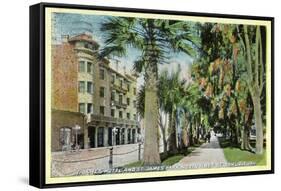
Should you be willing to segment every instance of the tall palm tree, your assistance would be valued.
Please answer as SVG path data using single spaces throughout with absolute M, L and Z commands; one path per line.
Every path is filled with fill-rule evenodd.
M 254 118 L 256 130 L 256 148 L 255 150 L 256 154 L 263 154 L 263 143 L 264 139 L 263 130 L 262 118 L 261 101 L 262 94 L 264 93 L 263 89 L 265 85 L 264 66 L 264 48 L 265 44 L 262 37 L 262 30 L 264 34 L 265 28 L 258 26 L 251 29 L 256 33 L 250 33 L 251 27 L 243 24 L 244 42 L 240 35 L 240 41 L 242 45 L 244 50 L 243 54 L 248 77 L 247 80 L 248 88 L 249 88 L 252 99 L 254 110 Z M 254 51 L 252 50 L 254 46 Z
M 183 100 L 186 100 L 185 96 L 185 92 L 184 85 L 186 81 L 179 78 L 180 68 L 175 72 L 170 73 L 166 70 L 162 71 L 159 76 L 159 82 L 157 87 L 158 91 L 159 103 L 159 125 L 161 132 L 162 130 L 164 149 L 165 154 L 167 150 L 167 142 L 165 133 L 166 129 L 162 126 L 163 121 L 161 121 L 161 116 L 163 113 L 168 114 L 169 118 L 169 151 L 173 153 L 177 152 L 177 147 L 176 124 L 179 112 L 182 108 L 183 104 Z M 145 86 L 141 86 L 138 93 L 137 100 L 137 109 L 140 116 L 143 117 L 144 115 Z
M 177 71 L 169 74 L 168 71 L 164 71 L 160 76 L 159 81 L 159 91 L 160 105 L 163 110 L 169 114 L 169 146 L 169 150 L 172 154 L 177 152 L 177 145 L 178 140 L 177 133 L 177 128 L 176 128 L 179 111 L 182 105 L 182 100 L 184 100 L 186 95 L 185 94 L 185 88 L 184 86 L 186 82 L 185 80 L 181 80 L 179 76 L 180 72 L 180 67 L 178 67 Z
M 199 103 L 202 97 L 202 93 L 200 90 L 199 85 L 195 82 L 193 81 L 188 84 L 189 85 L 185 88 L 184 93 L 185 95 L 181 101 L 180 105 L 183 110 L 185 116 L 187 125 L 188 123 L 189 128 L 187 129 L 189 136 L 190 137 L 187 137 L 190 146 L 194 144 L 193 136 L 197 134 L 196 131 L 197 128 L 198 130 L 198 126 L 199 124 L 197 123 L 199 116 L 200 118 L 200 113 L 202 113 L 202 107 Z
M 101 31 L 105 32 L 105 48 L 102 49 L 101 56 L 113 55 L 116 56 L 125 56 L 128 48 L 133 48 L 137 49 L 141 52 L 141 56 L 135 61 L 134 69 L 139 73 L 144 72 L 145 86 L 145 106 L 144 119 L 145 133 L 144 154 L 143 159 L 145 165 L 150 165 L 161 164 L 157 139 L 158 127 L 158 100 L 157 93 L 158 71 L 158 65 L 167 62 L 167 55 L 172 51 L 177 52 L 181 51 L 190 55 L 194 54 L 192 44 L 195 44 L 192 38 L 188 23 L 182 21 L 162 20 L 138 18 L 110 17 L 101 25 Z

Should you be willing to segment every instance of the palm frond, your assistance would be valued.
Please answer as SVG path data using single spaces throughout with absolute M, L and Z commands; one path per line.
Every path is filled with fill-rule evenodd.
M 132 18 L 120 17 L 110 17 L 102 23 L 101 24 L 101 31 L 104 32 L 105 42 L 105 47 L 101 55 L 106 56 L 110 54 L 116 55 L 119 56 L 123 56 L 127 53 L 126 49 L 130 47 L 133 47 L 139 49 L 143 48 L 144 38 L 136 23 L 136 19 Z

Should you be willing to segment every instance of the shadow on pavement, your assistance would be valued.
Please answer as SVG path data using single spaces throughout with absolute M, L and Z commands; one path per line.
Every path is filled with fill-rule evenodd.
M 221 148 L 217 137 L 213 135 L 210 140 L 210 143 L 206 143 L 201 146 L 201 148 L 206 149 L 206 148 L 211 149 L 220 149 Z

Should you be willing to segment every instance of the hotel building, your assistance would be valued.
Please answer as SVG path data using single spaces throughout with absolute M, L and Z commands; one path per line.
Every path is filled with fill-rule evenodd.
M 70 150 L 72 145 L 78 144 L 81 148 L 88 148 L 105 147 L 114 145 L 131 144 L 136 143 L 138 135 L 140 132 L 139 124 L 137 119 L 136 100 L 136 76 L 118 68 L 118 61 L 114 68 L 108 59 L 98 57 L 99 44 L 93 40 L 92 35 L 84 33 L 69 37 L 66 35 L 62 37 L 61 43 L 52 46 L 52 144 L 52 151 Z

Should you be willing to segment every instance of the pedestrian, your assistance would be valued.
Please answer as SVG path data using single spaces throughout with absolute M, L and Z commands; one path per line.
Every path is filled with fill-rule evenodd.
M 207 136 L 208 142 L 210 142 L 211 134 L 209 130 Z

